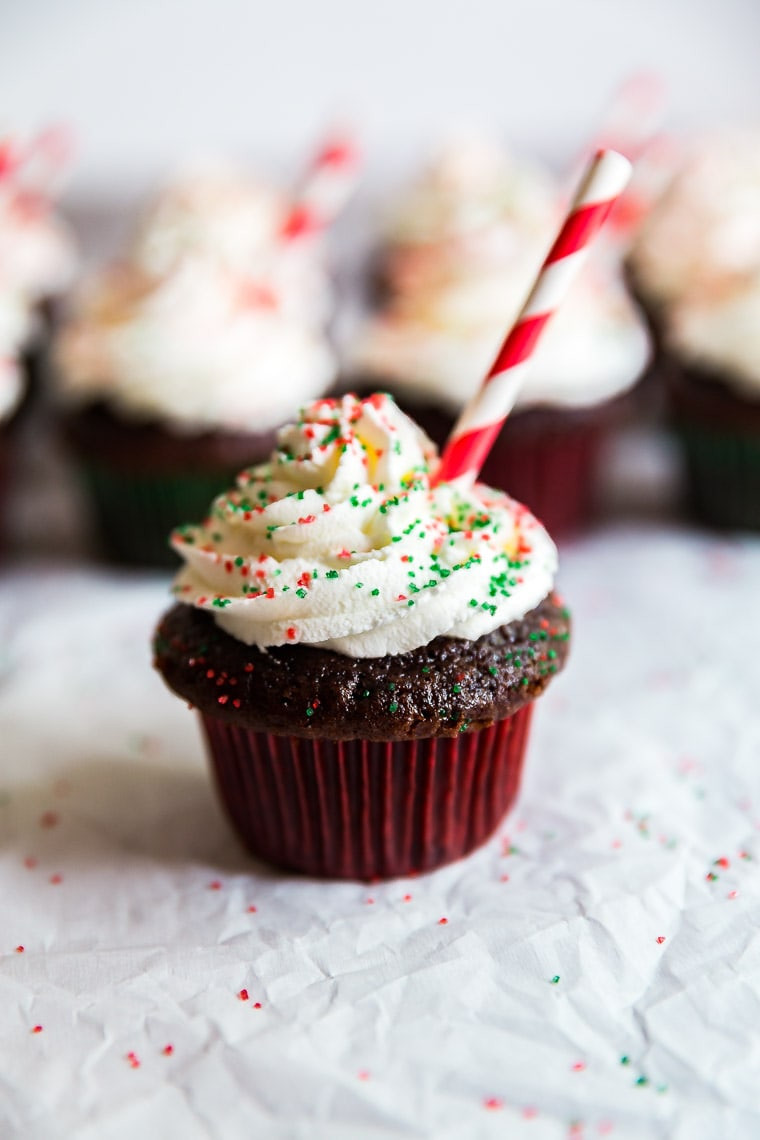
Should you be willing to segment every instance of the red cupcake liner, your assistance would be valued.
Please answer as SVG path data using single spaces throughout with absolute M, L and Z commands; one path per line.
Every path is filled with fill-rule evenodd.
M 372 880 L 428 871 L 465 856 L 487 840 L 516 799 L 532 712 L 531 702 L 506 719 L 478 732 L 405 741 L 327 740 L 281 736 L 258 732 L 201 713 L 219 794 L 231 822 L 248 849 L 257 857 L 286 869 L 324 878 Z
M 487 459 L 480 477 L 484 483 L 503 489 L 529 509 L 553 535 L 566 536 L 580 532 L 591 526 L 597 513 L 600 469 L 602 453 L 610 431 L 604 417 L 596 421 L 591 417 L 577 423 L 559 413 L 543 412 L 541 429 L 522 431 L 519 413 L 505 428 L 497 439 Z

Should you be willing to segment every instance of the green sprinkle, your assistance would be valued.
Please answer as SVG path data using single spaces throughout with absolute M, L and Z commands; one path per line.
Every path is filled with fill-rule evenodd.
M 559 983 L 560 981 L 560 976 L 558 975 L 554 975 L 551 980 L 551 983 L 555 985 Z
M 395 713 L 397 710 L 399 706 L 398 707 L 398 702 L 394 701 L 392 701 L 389 706 L 389 709 L 391 713 Z
M 460 693 L 461 691 L 461 685 L 457 683 L 452 686 L 452 692 L 456 694 Z
M 396 687 L 395 683 L 392 682 L 388 684 L 388 690 L 392 692 L 394 691 Z
M 339 572 L 336 570 L 328 570 L 325 576 L 329 579 L 337 579 L 339 576 Z
M 306 710 L 306 715 L 307 717 L 311 717 L 314 715 L 314 711 L 311 707 L 307 707 Z
M 629 1064 L 630 1063 L 630 1059 L 628 1055 L 623 1055 L 620 1059 L 620 1064 L 625 1066 Z
M 300 588 L 296 590 L 296 595 L 300 598 L 305 598 L 307 595 L 307 590 L 304 588 Z
M 494 676 L 498 675 L 498 669 L 497 667 L 493 665 L 489 667 L 489 673 Z
M 373 596 L 378 596 L 380 592 L 378 588 L 374 588 L 371 592 L 372 597 Z

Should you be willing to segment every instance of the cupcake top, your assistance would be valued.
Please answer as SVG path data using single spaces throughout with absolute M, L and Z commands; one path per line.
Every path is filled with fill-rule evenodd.
M 630 258 L 640 293 L 659 311 L 666 345 L 696 365 L 720 372 L 731 385 L 754 395 L 760 394 L 760 159 L 760 131 L 736 130 L 695 142 L 677 173 L 642 225 Z
M 73 318 L 61 334 L 58 345 L 62 400 L 71 405 L 103 402 L 125 418 L 156 421 L 178 433 L 211 429 L 264 432 L 282 423 L 300 403 L 324 392 L 333 380 L 335 367 L 331 351 L 322 333 L 283 311 L 269 289 L 207 258 L 185 258 L 169 274 L 155 278 L 131 263 L 115 265 L 103 272 L 82 291 Z
M 527 510 L 501 493 L 481 485 L 468 488 L 455 483 L 432 485 L 438 457 L 432 444 L 386 395 L 318 401 L 302 410 L 298 422 L 280 430 L 278 446 L 268 463 L 240 473 L 236 487 L 217 497 L 204 524 L 177 528 L 171 541 L 185 563 L 173 587 L 179 601 L 212 613 L 218 626 L 243 643 L 261 648 L 301 643 L 359 658 L 399 654 L 425 645 L 440 635 L 473 640 L 527 614 L 551 592 L 556 566 L 556 549 L 546 532 Z
M 149 275 L 160 277 L 173 271 L 187 258 L 209 258 L 235 273 L 251 275 L 274 291 L 283 310 L 320 324 L 328 315 L 332 306 L 331 288 L 322 260 L 322 244 L 317 234 L 287 236 L 287 225 L 294 203 L 288 195 L 268 184 L 228 168 L 216 166 L 179 179 L 167 186 L 145 213 L 130 251 L 130 259 Z
M 389 298 L 384 310 L 369 322 L 355 347 L 350 366 L 358 372 L 403 387 L 418 396 L 440 402 L 455 414 L 477 388 L 526 296 L 561 218 L 560 195 L 550 178 L 540 170 L 509 158 L 500 148 L 480 143 L 453 146 L 429 169 L 398 210 L 383 263 L 383 275 Z M 632 385 L 648 359 L 648 338 L 642 323 L 626 296 L 616 268 L 610 263 L 594 267 L 595 277 L 587 272 L 558 318 L 554 320 L 532 362 L 530 377 L 520 395 L 520 405 L 586 406 L 610 398 Z
M 27 298 L 29 304 L 35 304 L 65 289 L 72 281 L 77 265 L 76 248 L 72 232 L 55 213 L 49 187 L 50 172 L 37 156 L 39 141 L 24 145 L 20 141 L 6 137 L 0 140 L 0 263 L 4 281 L 9 288 Z

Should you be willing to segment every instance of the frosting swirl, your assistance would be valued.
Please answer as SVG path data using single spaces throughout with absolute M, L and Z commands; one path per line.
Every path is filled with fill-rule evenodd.
M 172 272 L 161 278 L 150 277 L 132 264 L 114 266 L 97 277 L 82 294 L 77 313 L 60 337 L 58 347 L 63 399 L 74 404 L 102 399 L 127 418 L 157 419 L 177 432 L 219 428 L 262 433 L 281 424 L 299 403 L 319 395 L 332 383 L 335 367 L 332 353 L 322 333 L 280 311 L 272 297 L 249 279 L 233 273 L 206 259 L 186 259 Z
M 302 642 L 354 657 L 374 657 L 405 652 L 426 644 L 440 634 L 472 640 L 528 613 L 552 590 L 557 551 L 544 529 L 520 504 L 485 486 L 430 485 L 437 461 L 434 446 L 385 394 L 363 399 L 319 400 L 303 410 L 297 423 L 282 429 L 271 462 L 241 473 L 235 488 L 217 497 L 204 525 L 179 527 L 171 542 L 186 564 L 173 586 L 179 600 L 212 612 L 218 625 L 241 642 L 262 647 Z

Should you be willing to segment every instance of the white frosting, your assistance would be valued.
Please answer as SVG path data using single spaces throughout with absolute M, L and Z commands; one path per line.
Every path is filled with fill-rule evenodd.
M 186 563 L 173 586 L 179 600 L 212 612 L 218 625 L 238 640 L 261 647 L 302 642 L 354 657 L 376 657 L 415 649 L 442 635 L 473 640 L 527 614 L 551 592 L 557 563 L 556 548 L 543 528 L 524 508 L 501 493 L 481 485 L 468 489 L 453 483 L 431 487 L 430 473 L 436 469 L 435 451 L 428 438 L 384 395 L 360 401 L 348 395 L 339 401 L 321 400 L 302 411 L 299 422 L 280 431 L 278 448 L 269 463 L 240 474 L 236 488 L 218 497 L 204 526 L 178 528 L 171 541 Z
M 299 404 L 321 394 L 333 382 L 335 367 L 332 353 L 322 334 L 278 310 L 258 286 L 205 259 L 184 259 L 176 271 L 156 280 L 128 265 L 113 267 L 94 281 L 81 297 L 78 313 L 61 335 L 58 348 L 63 398 L 77 403 L 103 399 L 122 414 L 131 418 L 158 419 L 177 432 L 210 428 L 263 432 L 284 423 Z
M 17 291 L 25 295 L 32 305 L 67 288 L 73 279 L 77 263 L 73 235 L 67 226 L 53 213 L 50 202 L 41 194 L 17 185 L 12 178 L 0 179 L 0 265 L 4 279 Z
M 168 186 L 146 213 L 129 254 L 132 261 L 152 276 L 162 276 L 174 271 L 185 258 L 209 258 L 236 273 L 247 274 L 274 293 L 282 310 L 320 324 L 332 309 L 332 292 L 323 262 L 321 240 L 313 235 L 285 241 L 280 234 L 293 203 L 289 197 L 272 187 L 226 168 L 213 168 L 189 175 Z
M 760 132 L 733 131 L 695 143 L 669 185 L 643 223 L 631 255 L 637 278 L 647 295 L 662 303 L 679 302 L 688 297 L 707 299 L 740 289 L 760 273 Z
M 515 161 L 502 147 L 487 139 L 468 136 L 453 139 L 448 143 L 396 206 L 388 221 L 387 240 L 391 247 L 438 245 L 444 240 L 481 239 L 484 252 L 495 241 L 503 249 L 524 245 L 526 234 L 531 231 L 540 248 L 546 241 L 545 219 L 555 215 L 557 209 L 555 189 L 551 177 L 537 165 Z
M 760 273 L 752 290 L 748 287 L 723 297 L 700 301 L 696 299 L 669 309 L 666 337 L 668 345 L 680 355 L 696 364 L 725 377 L 736 391 L 753 400 L 760 400 Z
M 648 335 L 618 279 L 609 274 L 603 286 L 588 274 L 573 284 L 572 290 L 542 336 L 517 399 L 517 407 L 549 406 L 572 408 L 589 407 L 615 397 L 630 388 L 646 366 L 650 351 Z M 474 322 L 439 319 L 435 310 L 412 317 L 393 310 L 370 321 L 356 348 L 352 364 L 355 371 L 409 392 L 411 396 L 440 404 L 455 415 L 478 389 L 501 344 L 511 319 L 516 316 L 525 294 L 522 290 L 517 300 L 513 295 L 511 305 L 493 306 L 493 318 Z
M 760 191 L 760 132 L 732 131 L 696 144 L 641 228 L 631 259 L 641 291 L 661 308 L 667 345 L 691 362 L 717 370 L 736 389 L 755 398 L 760 394 Z
M 400 211 L 383 266 L 391 293 L 389 304 L 361 333 L 350 363 L 354 370 L 457 412 L 476 390 L 529 290 L 560 220 L 559 194 L 547 177 L 528 166 L 512 162 L 500 149 L 481 145 L 456 144 L 421 179 Z M 597 259 L 584 272 L 539 344 L 517 406 L 587 407 L 616 396 L 634 384 L 649 359 L 649 343 L 645 327 L 625 293 L 614 264 Z
M 24 386 L 23 370 L 20 366 L 18 358 L 33 329 L 33 316 L 24 297 L 17 291 L 13 289 L 3 280 L 0 284 L 0 422 L 8 419 L 20 402 Z

